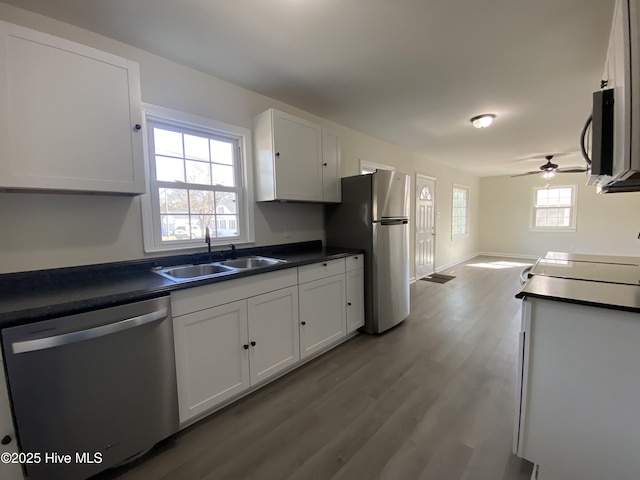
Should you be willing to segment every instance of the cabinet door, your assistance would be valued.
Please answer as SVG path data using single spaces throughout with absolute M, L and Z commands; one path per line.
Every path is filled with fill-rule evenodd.
M 323 202 L 341 202 L 341 197 L 340 162 L 341 164 L 340 147 L 338 136 L 334 133 L 323 128 L 322 133 L 322 176 Z
M 274 131 L 275 193 L 276 199 L 307 201 L 322 201 L 321 127 L 313 123 L 279 111 L 273 111 L 273 118 Z
M 276 374 L 300 360 L 298 320 L 298 286 L 283 289 L 257 296 L 248 299 L 248 319 L 250 367 L 250 377 L 252 386 Z
M 9 188 L 66 190 L 100 192 L 145 193 L 142 134 L 136 126 L 141 124 L 139 73 L 138 65 L 113 55 L 46 34 L 0 21 L 0 103 L 0 142 L 3 146 L 4 157 L 0 165 L 0 186 Z
M 346 287 L 347 305 L 346 309 L 347 333 L 353 332 L 364 325 L 364 269 L 358 269 L 346 272 Z
M 7 439 L 7 444 L 0 445 L 0 454 L 6 452 L 11 454 L 19 452 L 18 446 L 12 418 L 10 404 L 7 390 L 6 381 L 2 359 L 0 351 L 0 439 Z M 0 478 L 4 480 L 23 480 L 22 470 L 19 463 L 0 462 Z
M 249 366 L 247 316 L 247 301 L 242 300 L 174 318 L 174 335 L 180 419 L 182 423 L 243 391 L 249 387 Z
M 342 274 L 299 285 L 300 317 L 300 333 L 301 357 L 304 358 L 322 349 L 346 335 L 345 280 L 346 275 Z

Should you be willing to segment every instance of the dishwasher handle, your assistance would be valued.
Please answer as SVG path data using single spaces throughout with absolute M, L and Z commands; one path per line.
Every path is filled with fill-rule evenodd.
M 92 328 L 49 337 L 31 340 L 16 342 L 12 343 L 12 349 L 14 354 L 31 352 L 71 344 L 100 337 L 133 328 L 159 320 L 167 317 L 168 313 L 167 307 L 162 309 L 149 313 L 133 317 L 116 322 Z

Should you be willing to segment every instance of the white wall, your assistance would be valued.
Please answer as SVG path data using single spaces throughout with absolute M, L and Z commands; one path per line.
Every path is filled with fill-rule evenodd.
M 577 228 L 575 232 L 533 232 L 529 230 L 531 209 L 532 187 L 543 187 L 546 183 L 538 174 L 514 178 L 506 177 L 481 178 L 480 185 L 482 200 L 480 218 L 482 223 L 479 246 L 481 252 L 539 257 L 548 251 L 559 251 L 619 255 L 640 256 L 640 241 L 638 237 L 640 230 L 640 192 L 597 195 L 595 187 L 585 186 L 585 174 L 559 174 L 548 182 L 552 185 L 577 185 Z
M 251 129 L 253 116 L 267 109 L 274 107 L 332 127 L 339 134 L 342 144 L 343 176 L 359 174 L 359 158 L 391 165 L 415 178 L 415 172 L 437 177 L 437 208 L 442 213 L 437 223 L 439 235 L 436 247 L 436 265 L 448 264 L 468 256 L 477 250 L 478 227 L 477 200 L 479 194 L 478 179 L 449 168 L 404 149 L 321 119 L 308 113 L 141 50 L 55 20 L 0 3 L 0 19 L 62 37 L 130 59 L 140 64 L 142 101 L 149 103 Z M 0 193 L 0 273 L 127 260 L 144 257 L 139 198 L 21 193 Z M 256 246 L 323 239 L 323 207 L 319 205 L 274 203 L 257 205 L 255 209 Z M 469 185 L 471 189 L 472 208 L 471 217 L 473 234 L 466 238 L 452 242 L 450 238 L 451 190 L 453 182 Z M 285 229 L 291 230 L 291 238 L 285 238 Z

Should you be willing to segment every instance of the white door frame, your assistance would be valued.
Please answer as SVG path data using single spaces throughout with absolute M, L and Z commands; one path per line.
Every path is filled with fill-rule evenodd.
M 433 274 L 436 270 L 436 236 L 437 204 L 436 188 L 437 180 L 435 177 L 418 173 L 416 173 L 414 194 L 415 210 L 415 219 L 414 223 L 417 227 L 414 231 L 414 267 L 416 280 L 423 277 L 418 276 L 418 261 L 416 253 L 418 245 L 418 233 L 417 229 L 419 206 L 419 194 L 418 187 L 419 179 L 422 179 L 432 181 L 434 186 L 432 194 L 433 196 L 433 209 L 432 228 L 434 233 L 432 243 L 433 272 L 428 272 Z

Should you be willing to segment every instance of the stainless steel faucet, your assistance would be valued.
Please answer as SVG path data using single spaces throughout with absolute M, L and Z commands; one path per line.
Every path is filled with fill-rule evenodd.
M 211 263 L 211 242 L 210 231 L 209 227 L 206 227 L 205 232 L 205 241 L 207 245 L 208 251 L 209 260 Z

